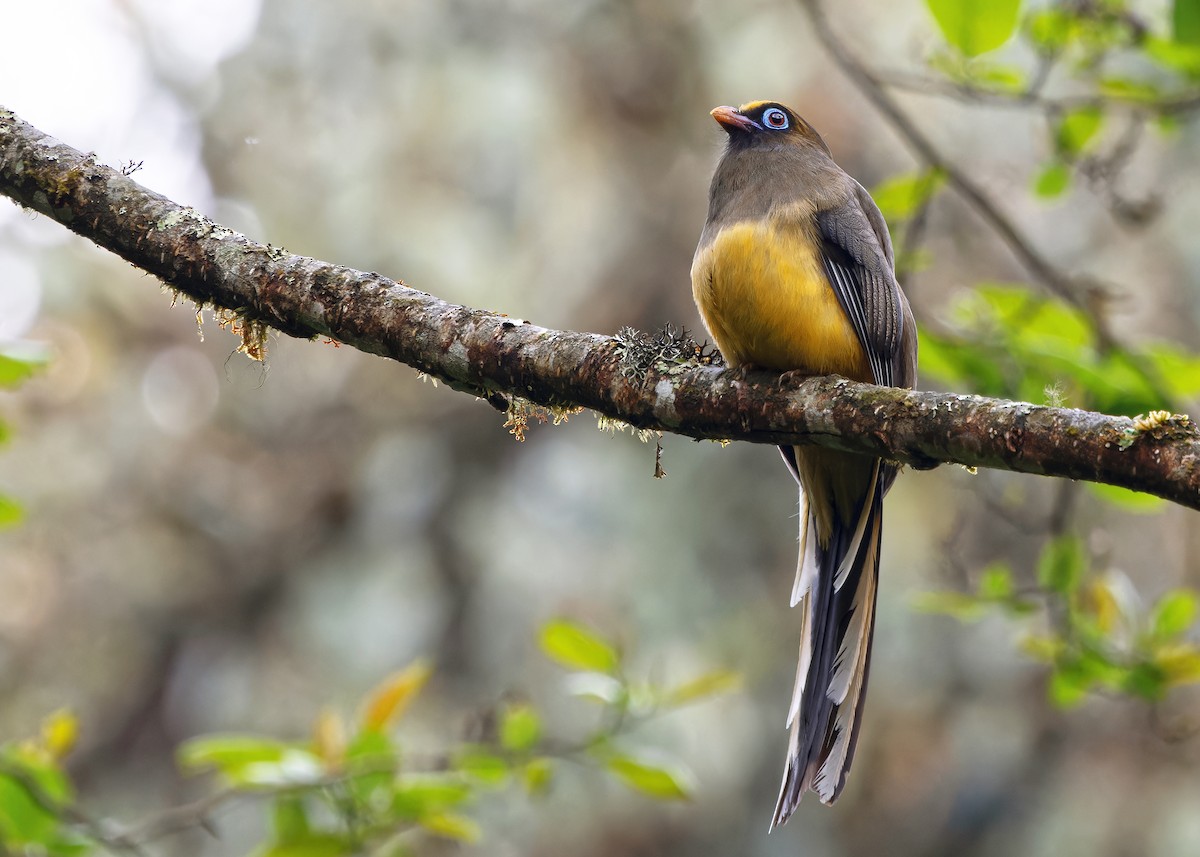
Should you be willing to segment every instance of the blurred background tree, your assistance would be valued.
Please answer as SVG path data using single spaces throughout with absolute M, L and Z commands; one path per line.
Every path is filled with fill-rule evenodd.
M 347 843 L 304 836 L 350 810 L 335 800 L 301 813 L 293 800 L 224 802 L 215 839 L 195 824 L 218 785 L 182 775 L 176 761 L 217 767 L 235 784 L 245 762 L 296 773 L 295 741 L 319 758 L 389 725 L 404 700 L 403 755 L 472 775 L 470 820 L 444 785 L 409 781 L 389 809 L 433 808 L 443 837 L 385 842 L 414 852 L 701 854 L 1187 854 L 1199 846 L 1194 636 L 1197 534 L 1190 511 L 1033 477 L 945 468 L 900 479 L 890 498 L 870 702 L 850 788 L 833 810 L 808 801 L 791 824 L 768 838 L 799 626 L 786 604 L 794 565 L 794 484 L 767 449 L 665 440 L 666 480 L 653 481 L 654 449 L 578 417 L 516 445 L 486 407 L 354 350 L 276 338 L 265 367 L 235 355 L 236 340 L 176 307 L 142 275 L 52 223 L 3 204 L 0 211 L 0 330 L 5 388 L 45 355 L 45 369 L 2 398 L 11 439 L 0 458 L 0 489 L 24 508 L 24 522 L 0 534 L 0 738 L 0 805 L 11 813 L 58 807 L 74 790 L 82 802 L 40 828 L 53 851 L 129 848 L 97 818 L 160 818 L 169 807 L 192 806 L 184 832 L 148 844 L 153 853 L 238 854 L 271 840 L 279 853 L 343 853 Z M 80 1 L 13 8 L 0 68 L 4 103 L 30 122 L 261 242 L 395 277 L 447 299 L 573 329 L 698 325 L 686 277 L 722 135 L 706 114 L 713 105 L 769 97 L 796 106 L 823 133 L 841 164 L 875 191 L 895 230 L 907 289 L 924 331 L 922 384 L 1130 413 L 1183 409 L 1200 388 L 1196 360 L 1200 3 L 883 1 L 792 3 L 349 0 L 344 3 Z M 545 790 L 533 747 L 566 759 L 593 729 L 677 760 L 660 768 L 600 749 L 585 766 L 557 765 Z M 626 728 L 623 710 L 660 703 L 698 676 L 728 691 L 724 666 L 744 675 L 744 689 Z M 539 799 L 478 789 L 497 762 Z M 687 787 L 690 802 L 648 803 L 624 785 L 665 796 Z M 204 736 L 230 732 L 268 736 L 252 747 Z M 980 621 L 969 628 L 914 609 L 914 604 Z M 592 678 L 563 688 L 563 664 Z

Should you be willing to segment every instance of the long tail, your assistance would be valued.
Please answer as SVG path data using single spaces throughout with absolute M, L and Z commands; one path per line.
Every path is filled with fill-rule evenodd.
M 882 527 L 882 500 L 895 475 L 894 468 L 876 460 L 869 471 L 869 482 L 858 491 L 856 500 L 847 503 L 844 491 L 840 502 L 827 496 L 807 497 L 803 486 L 800 492 L 800 557 L 791 601 L 801 609 L 801 642 L 796 681 L 787 723 L 790 728 L 789 752 L 771 828 L 788 821 L 806 791 L 813 790 L 824 804 L 832 803 L 842 791 L 854 754 L 867 682 L 874 621 Z M 783 455 L 802 485 L 811 492 L 828 489 L 821 479 L 810 477 L 788 448 Z

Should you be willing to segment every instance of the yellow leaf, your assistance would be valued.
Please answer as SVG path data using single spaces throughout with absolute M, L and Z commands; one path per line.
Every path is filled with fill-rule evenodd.
M 1154 663 L 1165 675 L 1167 683 L 1172 686 L 1200 681 L 1200 650 L 1192 644 L 1170 644 L 1159 647 L 1154 656 Z
M 480 839 L 481 833 L 478 825 L 468 817 L 452 813 L 437 813 L 421 819 L 420 825 L 428 831 L 440 836 L 468 843 L 474 843 Z
M 543 795 L 548 791 L 553 774 L 553 763 L 551 759 L 546 757 L 538 757 L 527 763 L 522 772 L 522 778 L 528 794 L 538 796 Z
M 41 724 L 41 737 L 44 748 L 55 760 L 61 759 L 67 755 L 77 742 L 79 725 L 76 717 L 66 709 L 59 709 L 46 717 Z
M 360 725 L 365 729 L 383 731 L 394 724 L 400 718 L 431 676 L 432 668 L 424 659 L 418 659 L 402 670 L 390 676 L 372 690 L 366 699 Z
M 1100 631 L 1109 636 L 1116 626 L 1122 615 L 1120 604 L 1106 581 L 1098 578 L 1090 587 L 1090 594 L 1096 617 L 1096 621 Z
M 1019 645 L 1023 652 L 1035 660 L 1047 663 L 1053 663 L 1063 651 L 1064 645 L 1062 639 L 1055 636 L 1043 636 L 1031 634 L 1021 638 Z
M 543 650 L 550 658 L 571 669 L 593 671 L 609 674 L 615 673 L 620 664 L 620 657 L 614 646 L 591 630 L 569 620 L 556 620 L 545 623 L 540 634 L 540 643 Z
M 630 787 L 661 800 L 688 800 L 694 790 L 691 773 L 673 764 L 657 764 L 622 754 L 613 754 L 603 761 L 605 766 Z
M 742 676 L 738 673 L 726 670 L 718 670 L 700 676 L 668 691 L 664 698 L 664 703 L 671 706 L 678 706 L 731 691 L 740 689 L 742 685 Z
M 313 729 L 313 742 L 315 754 L 329 767 L 336 768 L 343 763 L 347 746 L 346 729 L 342 717 L 332 709 L 326 708 L 320 712 Z

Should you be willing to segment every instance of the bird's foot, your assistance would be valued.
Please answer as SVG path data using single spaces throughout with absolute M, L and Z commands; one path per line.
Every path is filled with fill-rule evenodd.
M 817 376 L 818 374 L 803 370 L 790 370 L 780 374 L 777 384 L 781 387 L 787 387 L 796 385 L 804 381 Z
M 762 371 L 761 367 L 754 364 L 743 364 L 736 366 L 727 366 L 723 373 L 734 382 L 746 382 L 751 374 Z

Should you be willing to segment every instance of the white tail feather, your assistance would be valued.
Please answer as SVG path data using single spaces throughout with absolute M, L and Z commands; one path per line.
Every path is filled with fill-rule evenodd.
M 856 663 L 864 632 L 865 612 L 861 603 L 862 588 L 860 587 L 855 599 L 854 612 L 838 651 L 834 664 L 834 670 L 825 694 L 836 705 L 841 705 L 846 697 L 853 673 L 853 668 Z
M 873 613 L 877 582 L 874 570 L 878 546 L 873 531 L 871 540 L 863 560 L 863 577 L 858 585 L 852 607 L 853 613 L 835 659 L 834 671 L 827 689 L 827 697 L 837 705 L 842 706 L 847 697 L 852 680 L 859 678 L 857 672 L 862 668 L 862 655 L 867 645 L 871 627 L 870 621 Z M 879 526 L 877 521 L 873 530 Z
M 871 502 L 866 502 L 863 507 L 849 546 L 837 570 L 834 580 L 834 591 L 840 591 L 854 565 L 861 546 L 867 523 L 871 516 Z M 870 498 L 874 495 L 876 483 L 879 477 L 879 462 L 877 461 L 873 470 L 870 483 L 866 496 Z
M 798 542 L 799 548 L 797 569 L 792 592 L 790 606 L 794 607 L 811 589 L 818 573 L 816 562 L 816 538 L 808 539 L 809 531 L 815 531 L 815 526 L 811 525 L 807 498 L 803 490 L 799 491 L 799 533 Z
M 801 601 L 801 639 L 797 670 L 792 699 L 786 723 L 795 732 L 795 723 L 801 704 L 812 659 L 814 610 L 815 606 L 815 598 L 807 594 Z

